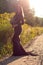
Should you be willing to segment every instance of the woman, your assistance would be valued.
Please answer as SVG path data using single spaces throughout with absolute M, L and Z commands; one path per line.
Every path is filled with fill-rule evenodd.
M 27 54 L 23 48 L 20 43 L 20 39 L 19 36 L 22 30 L 21 24 L 22 26 L 24 23 L 24 19 L 22 13 L 22 9 L 18 4 L 16 7 L 16 15 L 12 18 L 11 23 L 14 29 L 14 35 L 12 39 L 13 45 L 13 54 L 14 56 L 27 55 Z
M 22 14 L 22 10 L 20 6 L 18 4 L 16 7 L 16 14 L 11 21 L 11 23 L 14 29 L 14 35 L 12 39 L 13 45 L 13 56 L 18 56 L 25 55 L 29 55 L 29 54 L 33 56 L 37 54 L 32 54 L 31 52 L 27 52 L 29 53 L 25 52 L 25 51 L 21 45 L 20 43 L 20 39 L 19 36 L 22 31 L 22 29 L 21 25 L 25 24 L 24 23 L 24 19 Z

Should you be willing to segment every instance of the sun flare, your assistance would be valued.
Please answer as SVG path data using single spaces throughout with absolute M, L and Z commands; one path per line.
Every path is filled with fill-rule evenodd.
M 35 16 L 42 17 L 43 17 L 43 0 L 29 0 L 30 4 L 30 8 L 32 9 L 33 7 L 35 11 Z

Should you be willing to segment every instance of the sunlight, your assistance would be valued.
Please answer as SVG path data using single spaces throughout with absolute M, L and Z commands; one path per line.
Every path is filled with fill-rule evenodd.
M 42 17 L 43 17 L 43 0 L 29 0 L 30 4 L 30 8 L 32 9 L 33 7 L 35 11 L 35 16 Z

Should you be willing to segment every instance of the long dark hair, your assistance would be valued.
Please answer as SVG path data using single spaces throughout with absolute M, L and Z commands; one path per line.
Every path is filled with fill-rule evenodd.
M 15 10 L 16 15 L 11 19 L 11 24 L 20 24 L 21 19 L 23 22 L 23 19 L 22 8 L 19 4 L 16 4 L 16 9 L 15 7 L 16 11 Z

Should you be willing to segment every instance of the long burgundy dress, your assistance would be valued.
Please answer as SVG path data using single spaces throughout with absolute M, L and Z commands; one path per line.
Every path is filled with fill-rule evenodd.
M 17 6 L 16 10 L 17 8 L 16 13 L 15 18 L 14 16 L 12 21 L 11 19 L 11 24 L 14 25 L 18 24 L 16 25 L 18 26 L 14 27 L 14 35 L 12 39 L 13 45 L 13 55 L 15 56 L 26 55 L 27 54 L 23 48 L 20 43 L 20 39 L 19 36 L 22 31 L 22 29 L 21 25 L 24 24 L 24 21 L 21 8 L 20 6 Z M 22 23 L 20 23 L 21 20 Z
M 20 43 L 20 39 L 19 36 L 22 30 L 21 26 L 19 25 L 15 28 L 14 32 L 15 30 L 15 33 L 12 39 L 13 43 L 13 54 L 14 56 L 27 55 L 27 54 L 23 48 Z
M 13 45 L 13 55 L 16 56 L 27 55 L 31 54 L 30 55 L 34 56 L 36 54 L 32 54 L 30 51 L 29 53 L 25 52 L 25 51 L 21 45 L 20 43 L 20 39 L 19 36 L 22 31 L 22 29 L 21 25 L 24 24 L 24 21 L 21 8 L 20 7 L 16 7 L 18 8 L 16 14 L 16 16 L 12 18 L 14 19 L 12 20 L 11 21 L 12 26 L 13 25 L 17 24 L 16 28 L 15 26 L 14 29 L 14 35 L 12 39 Z M 21 20 L 22 23 L 20 23 Z

